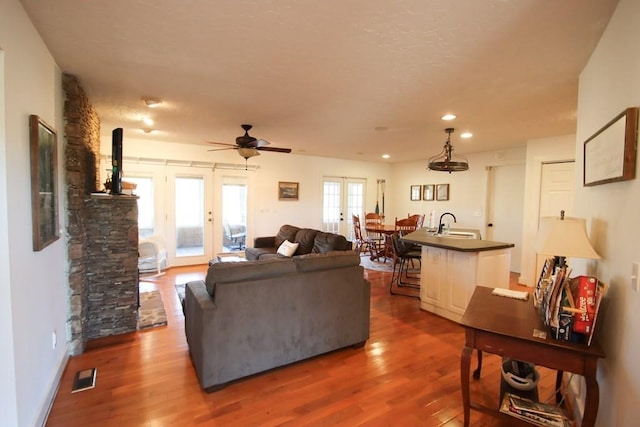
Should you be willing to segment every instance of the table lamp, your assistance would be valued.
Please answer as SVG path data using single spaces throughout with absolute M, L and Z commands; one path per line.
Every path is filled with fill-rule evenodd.
M 540 225 L 537 237 L 536 248 L 538 253 L 550 255 L 556 257 L 556 267 L 564 266 L 568 257 L 595 259 L 601 258 L 593 248 L 588 238 L 586 230 L 586 220 L 582 218 L 565 217 L 562 210 L 560 217 L 544 217 L 540 218 Z

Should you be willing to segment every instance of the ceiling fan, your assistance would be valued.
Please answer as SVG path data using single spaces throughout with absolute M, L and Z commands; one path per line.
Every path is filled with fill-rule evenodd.
M 234 149 L 238 150 L 239 155 L 246 160 L 252 157 L 260 155 L 259 151 L 268 151 L 284 153 L 289 153 L 293 150 L 289 148 L 270 147 L 268 141 L 250 136 L 248 133 L 253 126 L 249 124 L 242 124 L 241 127 L 245 131 L 244 135 L 238 136 L 236 139 L 236 144 L 223 143 L 219 142 L 208 142 L 212 144 L 224 146 L 227 148 L 220 148 L 208 150 L 209 151 L 216 151 Z

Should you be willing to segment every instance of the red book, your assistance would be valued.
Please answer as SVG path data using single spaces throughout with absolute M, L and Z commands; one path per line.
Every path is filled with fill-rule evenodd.
M 598 298 L 597 294 L 598 280 L 596 277 L 588 276 L 579 276 L 573 279 L 578 283 L 571 286 L 575 290 L 574 301 L 577 309 L 583 310 L 583 312 L 574 314 L 573 332 L 591 335 L 594 321 L 596 314 Z

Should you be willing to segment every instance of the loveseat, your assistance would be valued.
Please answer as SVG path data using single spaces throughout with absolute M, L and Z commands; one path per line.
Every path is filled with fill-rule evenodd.
M 365 280 L 359 257 L 354 251 L 333 251 L 328 252 L 244 262 L 216 262 L 210 265 L 205 280 L 188 282 L 185 291 L 185 331 L 190 353 L 201 387 L 209 391 L 214 391 L 231 381 L 345 347 L 363 346 L 369 336 L 370 314 L 370 284 Z
M 245 257 L 249 260 L 265 259 L 269 258 L 284 257 L 278 253 L 278 249 L 283 242 L 288 241 L 292 243 L 299 244 L 293 255 L 295 256 L 313 253 L 323 253 L 333 251 L 346 251 L 352 249 L 352 244 L 344 236 L 308 228 L 302 228 L 290 225 L 282 225 L 276 236 L 262 237 L 258 237 L 254 239 L 253 248 L 245 248 Z

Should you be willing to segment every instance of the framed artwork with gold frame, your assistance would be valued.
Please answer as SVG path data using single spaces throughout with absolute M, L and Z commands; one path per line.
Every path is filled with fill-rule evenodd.
M 278 182 L 278 200 L 298 200 L 299 196 L 299 182 Z

